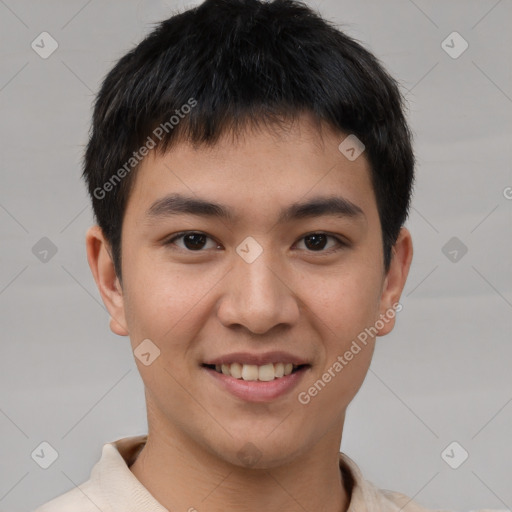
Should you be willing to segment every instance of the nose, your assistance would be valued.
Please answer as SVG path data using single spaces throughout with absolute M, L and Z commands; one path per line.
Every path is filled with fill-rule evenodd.
M 269 251 L 263 251 L 255 261 L 249 263 L 235 254 L 233 267 L 226 282 L 217 310 L 218 318 L 224 326 L 232 328 L 242 326 L 254 334 L 264 334 L 279 325 L 289 327 L 298 321 L 300 310 L 298 300 L 294 291 L 289 272 L 285 272 L 282 266 L 275 259 L 271 259 Z

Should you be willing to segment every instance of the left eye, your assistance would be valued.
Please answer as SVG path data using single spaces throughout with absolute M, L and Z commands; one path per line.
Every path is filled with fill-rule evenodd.
M 203 233 L 199 232 L 183 232 L 177 234 L 167 241 L 164 245 L 170 245 L 175 243 L 175 241 L 182 239 L 184 246 L 181 246 L 177 244 L 180 248 L 195 252 L 200 252 L 201 250 L 206 248 L 206 241 L 209 240 L 212 242 L 210 248 L 218 248 L 221 246 L 212 240 L 210 237 Z M 336 242 L 334 249 L 338 244 L 338 248 L 347 245 L 341 239 L 335 236 L 320 232 L 318 233 L 311 233 L 301 238 L 300 241 L 304 240 L 305 245 L 309 252 L 321 252 L 319 251 L 330 252 L 334 247 L 328 247 L 329 251 L 323 251 L 326 247 L 328 238 Z
M 305 241 L 305 245 L 308 246 L 309 245 L 308 249 L 312 248 L 312 252 L 317 252 L 321 251 L 325 248 L 328 239 L 333 239 L 336 243 L 333 247 L 329 247 L 329 251 L 323 251 L 326 252 L 331 252 L 333 249 L 337 251 L 336 246 L 337 243 L 338 248 L 345 246 L 346 244 L 337 237 L 323 233 L 313 233 L 302 237 L 304 238 L 300 239 Z

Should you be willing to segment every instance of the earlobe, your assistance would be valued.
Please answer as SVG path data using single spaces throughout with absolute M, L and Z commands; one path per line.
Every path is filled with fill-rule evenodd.
M 127 328 L 114 318 L 112 316 L 110 319 L 110 328 L 112 332 L 119 335 L 120 336 L 128 336 L 129 334 Z
M 412 239 L 410 233 L 406 228 L 402 227 L 400 233 L 392 251 L 392 257 L 389 269 L 385 279 L 380 301 L 379 316 L 376 322 L 376 326 L 378 330 L 377 336 L 383 336 L 389 333 L 394 328 L 396 314 L 402 307 L 399 300 L 406 282 L 412 260 L 413 250 Z
M 86 245 L 87 257 L 90 268 L 103 301 L 111 317 L 110 322 L 110 327 L 113 332 L 121 336 L 128 336 L 129 332 L 126 326 L 124 299 L 119 280 L 116 274 L 112 258 L 109 244 L 99 226 L 96 225 L 89 228 L 86 235 Z

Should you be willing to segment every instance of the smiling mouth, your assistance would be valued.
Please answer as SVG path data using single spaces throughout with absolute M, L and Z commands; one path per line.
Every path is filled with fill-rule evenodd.
M 259 381 L 266 382 L 285 377 L 309 367 L 310 365 L 305 364 L 299 365 L 295 365 L 291 363 L 270 363 L 263 365 L 257 365 L 237 363 L 219 365 L 209 364 L 204 364 L 201 366 L 236 379 L 248 381 Z

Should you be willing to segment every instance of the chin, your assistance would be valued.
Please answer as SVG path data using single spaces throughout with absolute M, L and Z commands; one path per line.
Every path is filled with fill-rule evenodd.
M 265 470 L 275 468 L 288 463 L 298 456 L 303 450 L 297 444 L 297 436 L 296 436 L 287 431 L 285 436 L 269 439 L 268 434 L 257 433 L 253 436 L 248 435 L 246 430 L 246 434 L 236 439 L 229 438 L 226 446 L 222 448 L 216 447 L 215 451 L 216 455 L 230 464 L 240 468 Z M 272 428 L 262 431 L 265 432 L 271 432 Z M 289 444 L 293 439 L 293 445 Z

